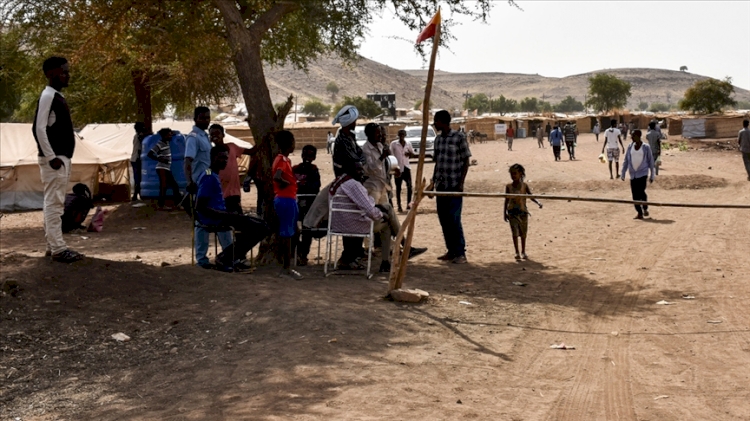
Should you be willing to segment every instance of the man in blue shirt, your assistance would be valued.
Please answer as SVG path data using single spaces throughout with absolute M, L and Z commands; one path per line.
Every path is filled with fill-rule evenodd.
M 229 244 L 223 247 L 223 252 L 216 256 L 216 268 L 229 272 L 234 271 L 245 257 L 247 252 L 270 233 L 268 226 L 263 220 L 235 213 L 226 212 L 219 172 L 226 168 L 229 157 L 228 148 L 224 145 L 218 145 L 210 150 L 211 165 L 200 179 L 198 183 L 196 210 L 196 216 L 200 224 L 210 226 L 230 226 L 236 229 L 235 243 L 231 243 L 231 235 Z M 201 267 L 210 268 L 204 255 L 205 260 Z
M 204 106 L 199 106 L 194 109 L 194 125 L 191 132 L 186 137 L 185 144 L 184 171 L 187 182 L 187 192 L 193 196 L 197 192 L 199 180 L 209 168 L 211 163 L 210 153 L 212 145 L 206 130 L 210 123 L 210 110 Z M 195 250 L 197 262 L 201 267 L 211 267 L 206 255 L 209 247 L 209 232 L 200 227 L 195 227 Z M 231 232 L 219 232 L 219 241 L 223 248 L 229 246 L 232 241 Z
M 560 155 L 561 147 L 563 139 L 563 135 L 559 128 L 558 123 L 555 123 L 554 129 L 550 133 L 548 138 L 553 150 L 555 161 L 561 160 Z

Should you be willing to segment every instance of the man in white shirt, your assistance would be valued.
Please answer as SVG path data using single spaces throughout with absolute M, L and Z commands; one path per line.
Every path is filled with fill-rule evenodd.
M 612 169 L 612 162 L 615 161 L 615 173 L 619 174 L 619 160 L 620 150 L 617 145 L 618 141 L 622 149 L 623 154 L 626 152 L 621 138 L 621 134 L 620 130 L 616 128 L 617 124 L 616 120 L 612 119 L 611 122 L 611 127 L 605 131 L 605 141 L 602 150 L 602 154 L 604 153 L 606 147 L 607 158 L 609 166 L 610 179 L 614 179 Z
M 407 210 L 411 209 L 410 207 L 413 192 L 412 187 L 412 182 L 409 159 L 417 156 L 410 142 L 405 142 L 406 132 L 404 129 L 398 131 L 398 139 L 391 142 L 391 152 L 397 159 L 401 175 L 395 179 L 396 188 L 397 206 L 399 212 L 403 212 L 401 197 L 402 182 L 406 182 L 407 192 Z

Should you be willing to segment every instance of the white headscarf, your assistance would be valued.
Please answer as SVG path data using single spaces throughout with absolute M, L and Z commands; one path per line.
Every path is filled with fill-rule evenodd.
M 352 105 L 346 105 L 338 112 L 332 122 L 333 125 L 340 123 L 342 128 L 348 126 L 354 122 L 358 119 L 359 113 L 356 107 Z

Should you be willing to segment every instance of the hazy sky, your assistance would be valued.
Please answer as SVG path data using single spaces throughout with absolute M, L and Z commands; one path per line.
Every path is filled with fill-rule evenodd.
M 451 51 L 441 50 L 435 68 L 451 72 L 493 72 L 535 74 L 552 77 L 561 77 L 610 68 L 656 68 L 677 70 L 685 64 L 689 72 L 721 79 L 729 75 L 737 87 L 750 89 L 750 1 L 594 1 L 518 1 L 523 11 L 509 6 L 506 1 L 496 1 L 486 25 L 461 17 L 456 18 L 462 24 L 453 28 L 455 39 L 449 46 Z M 419 32 L 409 30 L 394 20 L 392 13 L 386 12 L 370 26 L 370 33 L 360 49 L 363 56 L 398 69 L 415 69 L 427 66 L 413 48 L 413 42 L 390 38 L 397 37 L 415 40 Z

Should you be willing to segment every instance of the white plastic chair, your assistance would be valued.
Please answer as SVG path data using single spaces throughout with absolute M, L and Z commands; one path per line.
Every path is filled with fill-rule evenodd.
M 329 199 L 329 210 L 327 240 L 326 260 L 324 267 L 324 273 L 326 277 L 331 273 L 328 270 L 328 266 L 332 261 L 331 249 L 335 241 L 335 251 L 333 256 L 338 256 L 338 237 L 351 237 L 368 238 L 370 246 L 368 249 L 368 261 L 365 276 L 369 279 L 374 275 L 371 273 L 372 253 L 372 246 L 374 238 L 373 230 L 375 222 L 368 218 L 369 222 L 369 233 L 352 233 L 332 230 L 332 221 L 337 214 L 352 213 L 365 216 L 365 212 L 358 209 L 353 209 L 343 206 L 351 206 L 352 202 L 344 195 L 337 194 Z

